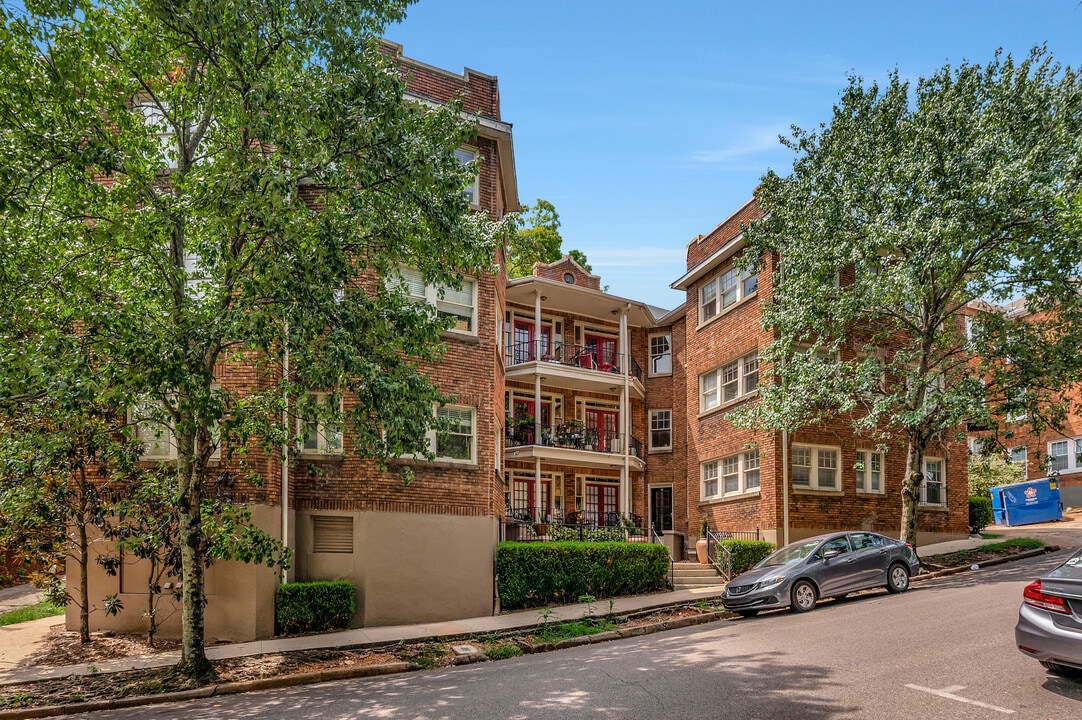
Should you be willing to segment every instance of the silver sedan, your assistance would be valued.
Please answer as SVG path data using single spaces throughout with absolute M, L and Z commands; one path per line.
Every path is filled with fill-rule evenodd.
M 839 532 L 809 538 L 783 547 L 762 560 L 750 570 L 732 579 L 728 584 L 722 598 L 724 608 L 745 616 L 752 616 L 762 610 L 789 606 L 793 612 L 805 612 L 813 609 L 818 599 L 826 597 L 843 597 L 850 593 L 874 587 L 884 587 L 894 594 L 908 590 L 910 577 L 919 570 L 919 560 L 913 548 L 906 543 L 871 532 Z
M 1026 586 L 1023 591 L 1023 602 L 1019 610 L 1019 618 L 1015 630 L 1016 645 L 1023 653 L 1037 659 L 1047 669 L 1057 674 L 1082 675 L 1082 547 L 1065 562 L 1038 580 Z

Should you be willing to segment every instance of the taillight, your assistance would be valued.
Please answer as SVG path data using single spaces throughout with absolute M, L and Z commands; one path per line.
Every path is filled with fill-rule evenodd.
M 1052 612 L 1067 614 L 1072 614 L 1063 598 L 1053 595 L 1045 594 L 1042 589 L 1041 581 L 1037 580 L 1024 587 L 1023 598 L 1025 604 Z

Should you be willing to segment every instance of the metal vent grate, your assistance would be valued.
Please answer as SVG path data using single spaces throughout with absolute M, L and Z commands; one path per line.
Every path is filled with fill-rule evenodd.
M 353 553 L 354 544 L 353 527 L 353 516 L 312 516 L 313 542 L 313 553 Z

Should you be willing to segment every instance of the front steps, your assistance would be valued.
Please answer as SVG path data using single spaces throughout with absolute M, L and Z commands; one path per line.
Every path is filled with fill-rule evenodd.
M 688 562 L 674 562 L 673 567 L 673 577 L 672 582 L 674 590 L 694 589 L 704 587 L 721 585 L 725 583 L 713 565 Z

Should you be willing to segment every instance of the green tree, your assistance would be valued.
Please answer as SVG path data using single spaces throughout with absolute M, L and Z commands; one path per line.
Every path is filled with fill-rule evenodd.
M 852 78 L 829 122 L 814 133 L 796 129 L 788 144 L 797 154 L 791 175 L 766 174 L 759 196 L 764 217 L 746 229 L 745 267 L 777 262 L 772 302 L 764 303 L 764 322 L 776 338 L 763 354 L 774 380 L 760 385 L 760 403 L 738 414 L 740 423 L 791 430 L 839 415 L 851 417 L 854 428 L 885 443 L 901 440 L 906 457 L 901 537 L 914 542 L 926 446 L 936 439 L 954 439 L 965 419 L 993 428 L 1003 417 L 1022 418 L 1035 429 L 1061 421 L 1065 408 L 1058 396 L 1067 383 L 1077 379 L 1082 328 L 1078 279 L 1082 265 L 1082 244 L 1069 222 L 1081 186 L 1079 140 L 1082 135 L 1082 82 L 1073 70 L 1061 68 L 1040 48 L 1020 63 L 999 55 L 987 65 L 947 66 L 912 86 L 893 73 L 883 87 Z M 1028 314 L 1024 319 L 993 307 L 1025 295 Z M 982 301 L 971 324 L 959 316 L 971 301 Z
M 571 249 L 568 253 L 569 257 L 577 263 L 584 270 L 589 273 L 592 273 L 592 268 L 587 259 L 587 257 L 583 251 L 576 249 Z
M 968 467 L 968 475 L 969 495 L 974 496 L 988 497 L 989 490 L 994 487 L 1015 483 L 1023 482 L 1025 478 L 1021 465 L 1011 462 L 1005 458 L 995 455 L 986 456 L 970 456 Z
M 447 400 L 416 368 L 439 357 L 439 333 L 452 322 L 410 302 L 400 284 L 365 281 L 374 276 L 393 278 L 401 264 L 418 268 L 426 282 L 460 287 L 462 272 L 489 272 L 503 227 L 471 211 L 461 188 L 473 179 L 453 153 L 473 133 L 456 106 L 434 109 L 405 102 L 403 82 L 377 39 L 387 23 L 403 18 L 407 0 L 336 2 L 123 0 L 30 4 L 31 13 L 4 9 L 0 38 L 0 253 L 5 259 L 0 285 L 13 317 L 0 337 L 5 392 L 19 393 L 20 378 L 34 377 L 56 338 L 92 349 L 96 368 L 115 404 L 145 410 L 141 419 L 169 431 L 177 455 L 170 467 L 183 575 L 182 656 L 177 670 L 200 682 L 214 676 L 204 650 L 204 566 L 217 557 L 256 558 L 231 541 L 246 535 L 242 518 L 226 516 L 208 530 L 204 508 L 214 490 L 208 461 L 220 442 L 229 463 L 256 438 L 271 452 L 291 438 L 293 421 L 284 414 L 286 399 L 317 388 L 356 398 L 344 416 L 333 401 L 307 408 L 317 418 L 349 426 L 354 451 L 379 461 L 424 449 L 433 403 Z M 268 381 L 242 395 L 215 384 L 215 368 L 237 361 L 257 363 Z M 281 378 L 282 356 L 288 349 L 294 372 Z M 244 480 L 260 482 L 253 463 Z
M 517 220 L 515 230 L 509 237 L 507 252 L 507 274 L 512 278 L 530 276 L 534 262 L 551 263 L 561 258 L 562 237 L 559 232 L 560 223 L 559 216 L 555 208 L 549 201 L 539 198 L 526 214 L 520 216 Z

